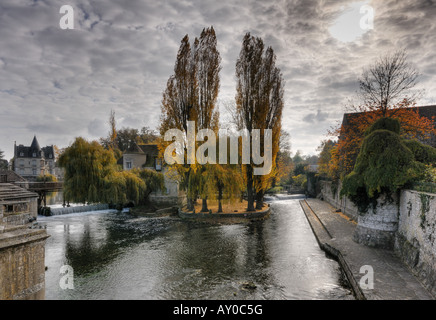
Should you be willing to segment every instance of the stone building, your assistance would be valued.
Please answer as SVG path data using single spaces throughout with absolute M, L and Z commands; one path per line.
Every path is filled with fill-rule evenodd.
M 182 193 L 179 189 L 179 185 L 177 181 L 168 177 L 168 167 L 164 166 L 164 160 L 159 157 L 158 144 L 149 144 L 139 145 L 135 143 L 130 150 L 123 153 L 123 156 L 118 163 L 123 166 L 123 170 L 130 170 L 134 168 L 143 169 L 148 169 L 164 173 L 165 190 L 154 192 L 150 195 L 150 200 L 156 203 L 162 204 L 175 205 L 180 204 L 184 198 Z
M 55 154 L 53 145 L 41 148 L 35 135 L 30 146 L 18 145 L 14 144 L 14 157 L 13 170 L 29 181 L 34 181 L 39 175 L 50 174 L 56 175 L 55 168 Z
M 45 295 L 45 242 L 48 237 L 45 229 L 37 229 L 29 228 L 37 218 L 37 201 L 38 195 L 11 183 L 1 181 L 0 186 L 0 300 L 44 299 Z M 4 174 L 1 179 L 7 179 L 8 175 Z

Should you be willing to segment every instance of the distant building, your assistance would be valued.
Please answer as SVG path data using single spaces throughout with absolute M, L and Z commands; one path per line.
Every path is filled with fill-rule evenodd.
M 410 109 L 417 109 L 421 117 L 425 117 L 433 121 L 435 129 L 436 129 L 436 105 L 431 105 L 429 106 L 413 107 Z M 348 128 L 344 131 L 345 132 L 341 132 L 340 140 L 342 136 L 347 134 L 346 130 L 350 130 L 351 129 L 346 127 L 350 126 L 350 120 L 361 114 L 362 113 L 346 113 L 343 118 L 342 127 L 342 128 Z M 424 139 L 420 141 L 423 143 L 429 145 L 433 147 L 436 147 L 436 137 L 433 133 L 430 139 Z
M 123 166 L 123 170 L 130 170 L 135 168 L 142 169 L 148 169 L 163 173 L 165 181 L 165 190 L 154 192 L 150 195 L 150 200 L 159 203 L 166 203 L 170 205 L 180 204 L 183 198 L 183 194 L 180 191 L 178 182 L 169 178 L 166 174 L 168 170 L 164 165 L 163 159 L 159 157 L 158 144 L 149 144 L 139 145 L 135 143 L 130 150 L 124 152 L 122 157 L 117 163 Z
M 18 145 L 14 144 L 14 154 L 13 171 L 14 171 L 26 179 L 30 181 L 36 180 L 39 175 L 49 174 L 56 175 L 55 164 L 55 154 L 53 145 L 41 148 L 35 135 L 30 146 Z
M 311 172 L 318 173 L 319 167 L 319 165 L 309 165 L 308 167 L 308 171 Z
M 162 160 L 159 156 L 158 146 L 155 144 L 139 145 L 135 143 L 131 149 L 123 153 L 122 161 L 123 169 L 128 170 L 135 168 L 139 168 L 140 169 L 145 168 L 152 169 L 156 171 L 162 171 Z

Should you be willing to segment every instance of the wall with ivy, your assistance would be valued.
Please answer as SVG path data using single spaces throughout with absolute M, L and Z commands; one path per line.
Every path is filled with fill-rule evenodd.
M 400 202 L 400 208 L 399 225 L 396 237 L 395 246 L 395 251 L 432 293 L 436 296 L 436 194 L 406 190 L 401 193 Z

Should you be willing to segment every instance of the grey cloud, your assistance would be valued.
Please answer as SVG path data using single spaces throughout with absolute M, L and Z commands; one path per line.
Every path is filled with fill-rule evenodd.
M 303 121 L 309 123 L 317 123 L 324 122 L 328 117 L 328 113 L 324 113 L 320 110 L 319 110 L 315 113 L 307 114 L 304 118 L 303 116 Z
M 331 36 L 328 29 L 341 14 L 341 8 L 353 4 L 353 0 L 311 0 L 239 1 L 171 0 L 167 1 L 135 0 L 124 2 L 113 0 L 73 0 L 69 2 L 75 9 L 76 30 L 60 30 L 59 25 L 59 2 L 54 0 L 37 1 L 15 0 L 3 0 L 0 5 L 0 149 L 11 155 L 11 131 L 14 140 L 28 141 L 35 134 L 63 147 L 73 141 L 75 136 L 82 135 L 94 138 L 107 133 L 105 128 L 110 109 L 114 109 L 120 126 L 140 127 L 146 125 L 153 128 L 158 124 L 162 94 L 168 78 L 172 73 L 180 41 L 185 34 L 189 34 L 191 41 L 198 36 L 203 28 L 213 25 L 216 31 L 222 63 L 220 99 L 235 99 L 235 64 L 245 32 L 262 37 L 267 46 L 272 46 L 277 55 L 277 64 L 286 80 L 283 128 L 291 132 L 293 147 L 307 153 L 316 149 L 323 134 L 336 120 L 340 120 L 346 100 L 356 94 L 357 78 L 364 67 L 389 50 L 407 47 L 411 61 L 424 73 L 419 85 L 428 92 L 423 102 L 435 101 L 436 39 L 436 6 L 434 1 L 419 1 L 374 0 L 370 2 L 376 13 L 375 28 L 355 42 L 343 43 Z

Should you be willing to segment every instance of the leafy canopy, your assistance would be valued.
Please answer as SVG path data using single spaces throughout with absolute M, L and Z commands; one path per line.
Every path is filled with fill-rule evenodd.
M 341 194 L 349 197 L 359 208 L 360 212 L 366 212 L 369 205 L 375 204 L 377 199 L 381 194 L 392 195 L 408 184 L 422 178 L 425 170 L 425 165 L 426 161 L 434 160 L 434 148 L 424 146 L 419 141 L 406 141 L 400 137 L 400 125 L 399 120 L 390 118 L 382 118 L 378 120 L 367 130 L 353 171 L 344 178 Z

